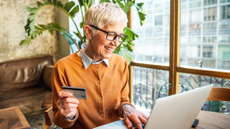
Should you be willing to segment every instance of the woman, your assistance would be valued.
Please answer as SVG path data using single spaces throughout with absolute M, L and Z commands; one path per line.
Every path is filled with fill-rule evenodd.
M 96 5 L 94 5 L 89 8 L 85 14 L 84 29 L 88 42 L 86 49 L 81 49 L 81 50 L 58 61 L 54 68 L 53 75 L 53 101 L 54 121 L 56 125 L 65 128 L 77 128 L 79 129 L 92 128 L 118 120 L 120 120 L 123 116 L 128 128 L 132 127 L 131 121 L 134 121 L 140 129 L 142 128 L 141 123 L 145 124 L 148 117 L 144 114 L 136 110 L 129 102 L 128 93 L 129 95 L 128 76 L 128 65 L 124 58 L 118 55 L 112 53 L 115 49 L 127 36 L 123 34 L 123 30 L 127 23 L 127 17 L 123 10 L 118 5 L 107 3 Z M 63 92 L 61 86 L 82 87 L 86 89 L 87 96 L 87 100 L 78 100 L 72 97 L 72 94 L 68 92 Z

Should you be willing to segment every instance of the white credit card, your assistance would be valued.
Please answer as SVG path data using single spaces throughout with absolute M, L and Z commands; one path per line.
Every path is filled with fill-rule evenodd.
M 87 100 L 86 89 L 85 88 L 77 87 L 63 86 L 62 87 L 63 91 L 72 93 L 74 98 L 79 99 Z

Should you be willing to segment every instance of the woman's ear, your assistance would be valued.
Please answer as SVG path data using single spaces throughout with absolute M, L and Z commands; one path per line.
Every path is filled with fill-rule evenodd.
M 93 36 L 91 28 L 89 25 L 85 25 L 84 28 L 85 34 L 87 39 L 92 39 Z

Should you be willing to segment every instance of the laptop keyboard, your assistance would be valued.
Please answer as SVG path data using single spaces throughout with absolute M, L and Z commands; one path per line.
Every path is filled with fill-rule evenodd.
M 138 129 L 138 127 L 137 126 L 133 126 L 134 129 Z M 142 123 L 142 128 L 144 129 L 145 125 L 143 124 Z

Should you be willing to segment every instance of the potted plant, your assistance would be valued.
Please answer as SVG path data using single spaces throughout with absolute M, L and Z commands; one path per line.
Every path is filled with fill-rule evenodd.
M 58 31 L 67 39 L 70 44 L 70 45 L 75 44 L 79 50 L 84 41 L 85 42 L 86 42 L 86 38 L 85 34 L 80 32 L 81 31 L 79 30 L 84 28 L 84 15 L 83 15 L 87 10 L 93 4 L 94 0 L 78 0 L 79 5 L 76 5 L 75 2 L 71 1 L 64 4 L 57 0 L 43 0 L 44 2 L 43 3 L 39 2 L 37 2 L 37 7 L 33 8 L 29 7 L 27 7 L 27 11 L 30 12 L 29 18 L 27 19 L 27 23 L 25 26 L 25 30 L 27 34 L 27 35 L 24 40 L 20 41 L 20 45 L 25 45 L 31 43 L 31 40 L 36 39 L 37 35 L 41 35 L 43 31 L 48 31 L 52 35 L 54 31 Z M 77 40 L 73 38 L 71 33 L 68 32 L 56 22 L 53 22 L 46 25 L 40 24 L 35 25 L 35 21 L 37 13 L 40 10 L 46 6 L 54 6 L 58 8 L 64 12 L 68 15 L 74 24 L 76 28 L 77 32 L 72 32 L 79 38 L 79 42 L 76 42 Z M 126 40 L 119 45 L 115 50 L 114 53 L 118 54 L 122 56 L 130 63 L 130 62 L 132 58 L 132 46 L 134 46 L 134 43 L 132 43 L 138 36 L 137 34 L 133 32 L 130 28 L 126 27 L 125 26 L 124 32 L 127 36 Z M 131 6 L 135 6 L 137 10 L 140 20 L 140 24 L 143 25 L 146 16 L 142 8 L 143 4 L 144 3 L 135 3 L 135 0 L 101 0 L 100 3 L 107 2 L 112 2 L 119 5 L 124 11 L 126 13 L 130 12 L 129 11 Z M 80 12 L 81 12 L 82 19 L 83 19 L 79 26 L 78 26 L 74 20 L 75 15 Z

